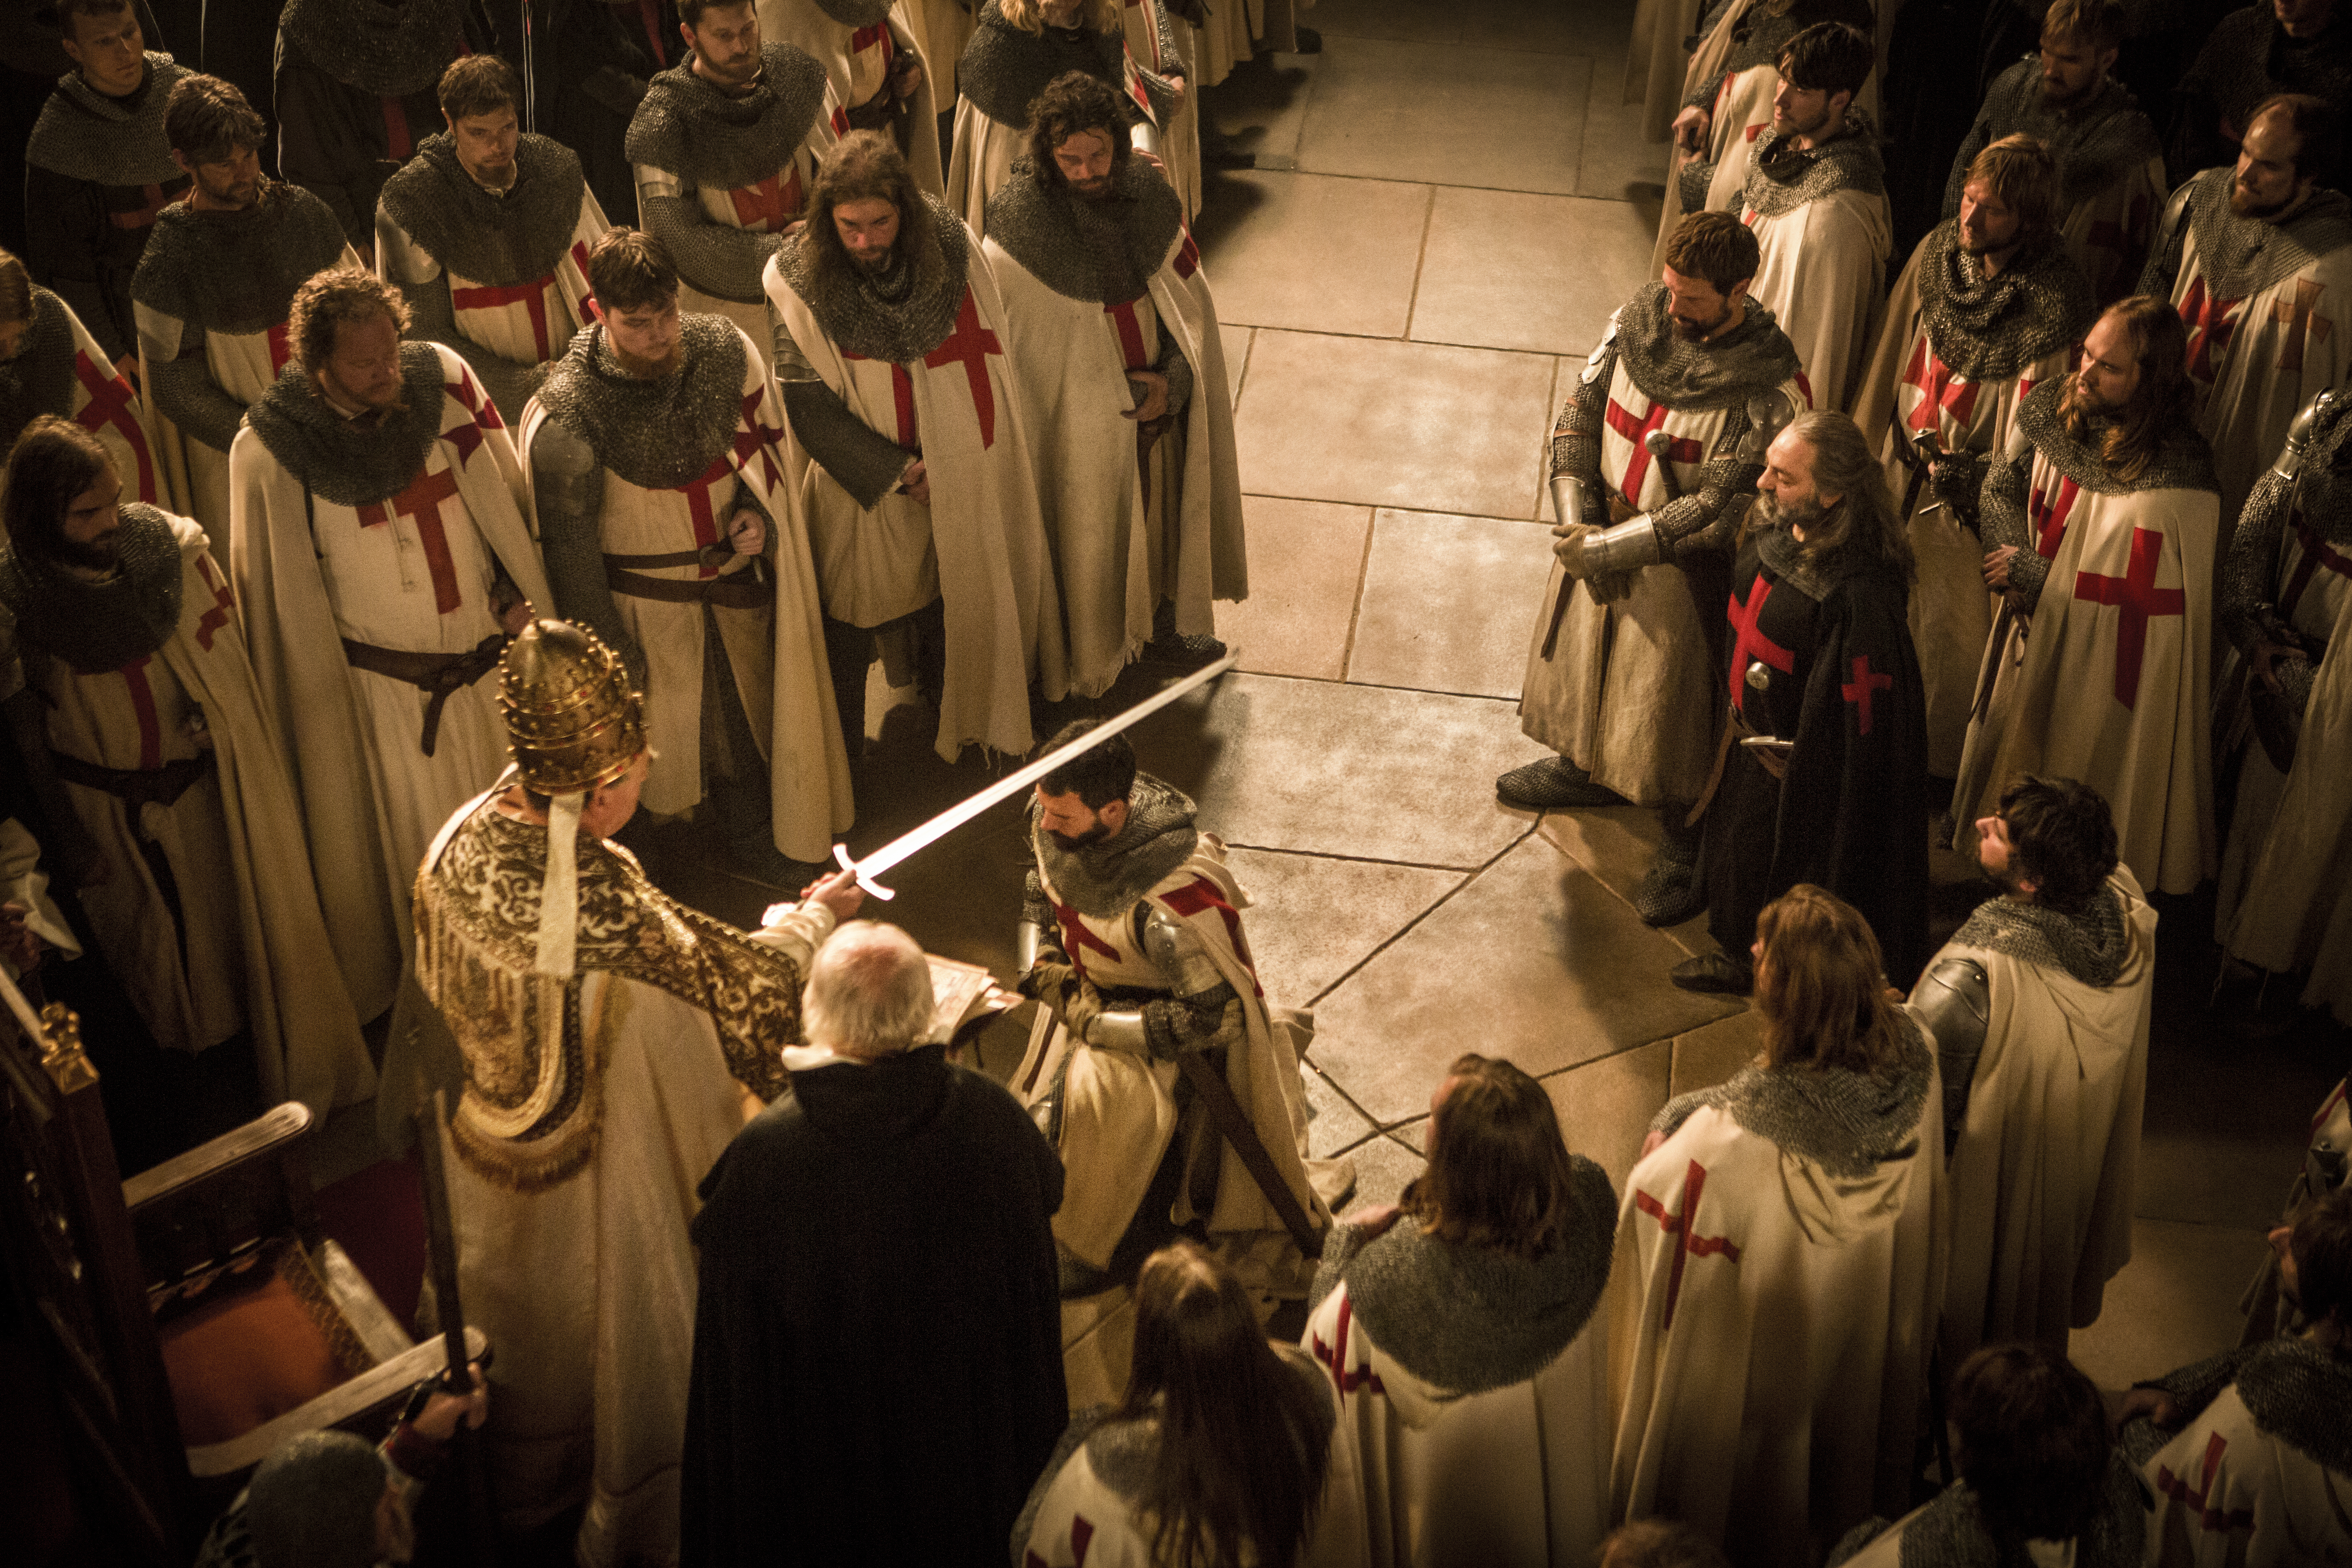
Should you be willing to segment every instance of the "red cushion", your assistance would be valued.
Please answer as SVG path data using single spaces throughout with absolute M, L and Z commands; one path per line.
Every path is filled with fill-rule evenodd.
M 184 1444 L 192 1447 L 226 1442 L 286 1414 L 339 1385 L 370 1363 L 335 1310 L 308 1260 L 291 1244 L 274 1248 L 268 1268 L 258 1258 L 234 1276 L 215 1281 L 201 1299 L 159 1324 L 159 1337 Z

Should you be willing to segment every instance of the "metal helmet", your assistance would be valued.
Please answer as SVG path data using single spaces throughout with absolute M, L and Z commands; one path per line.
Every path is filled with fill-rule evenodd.
M 588 629 L 559 619 L 536 619 L 512 639 L 502 656 L 500 701 L 521 784 L 541 795 L 560 795 L 594 789 L 622 775 L 646 748 L 642 700 L 631 688 L 622 658 Z

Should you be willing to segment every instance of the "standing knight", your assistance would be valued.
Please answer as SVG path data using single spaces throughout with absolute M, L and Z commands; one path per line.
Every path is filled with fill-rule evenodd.
M 928 195 L 944 193 L 944 163 L 940 139 L 940 116 L 927 56 L 915 34 L 907 0 L 759 0 L 761 36 L 798 48 L 824 66 L 835 107 L 834 129 L 843 136 L 855 130 L 870 130 L 887 135 L 905 158 L 918 185 Z
M 0 454 L 5 452 L 28 423 L 43 414 L 68 417 L 92 433 L 106 448 L 132 500 L 156 505 L 164 498 L 142 405 L 131 385 L 65 300 L 32 283 L 22 261 L 0 249 Z

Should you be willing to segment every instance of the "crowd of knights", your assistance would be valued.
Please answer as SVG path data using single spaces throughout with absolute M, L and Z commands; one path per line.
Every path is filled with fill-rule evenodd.
M 2206 17 L 2112 0 L 1908 8 L 1886 28 L 1864 0 L 1644 0 L 1627 79 L 1671 159 L 1655 268 L 1590 352 L 1549 442 L 1556 564 L 1533 611 L 1521 719 L 1551 754 L 1497 781 L 1516 807 L 1654 809 L 1660 846 L 1633 902 L 1652 925 L 1706 918 L 1719 949 L 1675 969 L 1676 985 L 1753 996 L 1765 1050 L 1725 1083 L 1669 1100 L 1623 1188 L 1564 1144 L 1551 1099 L 1509 1061 L 1465 1054 L 1433 1089 L 1423 1172 L 1398 1201 L 1339 1217 L 1356 1173 L 1310 1152 L 1301 1060 L 1314 1026 L 1260 985 L 1222 846 L 1184 795 L 1108 737 L 1036 785 L 1019 969 L 1038 1021 L 1009 1089 L 948 1060 L 930 962 L 818 862 L 850 826 L 875 677 L 937 720 L 937 752 L 1031 752 L 1034 704 L 1103 695 L 1133 660 L 1194 668 L 1218 658 L 1211 605 L 1248 593 L 1228 371 L 1199 247 L 1203 88 L 1259 50 L 1313 47 L 1286 0 L 650 0 L 514 8 L 492 0 L 298 0 L 188 24 L 205 72 L 164 51 L 150 0 L 57 0 L 64 73 L 28 129 L 24 259 L 0 250 L 0 691 L 18 755 L 0 804 L 0 956 L 25 987 L 91 940 L 158 1047 L 249 1042 L 262 1094 L 325 1114 L 372 1099 L 394 1148 L 438 1089 L 464 1313 L 496 1347 L 489 1394 L 425 1401 L 381 1448 L 327 1434 L 274 1455 L 206 1543 L 207 1561 L 275 1567 L 399 1556 L 414 1482 L 462 1422 L 486 1423 L 501 1534 L 604 1564 L 813 1560 L 1160 1563 L 2299 1563 L 2352 1556 L 2352 1218 L 2345 1089 L 2325 1104 L 2237 1352 L 2105 1395 L 2063 1354 L 2129 1257 L 2159 906 L 2216 878 L 2226 1008 L 2289 992 L 2352 1023 L 2352 679 L 2326 655 L 2352 605 L 2352 413 L 2330 288 L 2352 289 L 2352 212 L 2338 163 L 2352 30 L 2318 0 Z M 668 899 L 625 846 L 642 821 L 688 822 L 713 866 L 786 896 L 747 934 Z M 1992 894 L 1931 950 L 1930 838 L 1976 862 Z M 1906 89 L 1964 12 L 1982 102 Z M 322 1555 L 320 1516 L 348 1503 L 347 1558 Z M 1264 1332 L 1282 1301 L 1307 1314 L 1296 1349 Z

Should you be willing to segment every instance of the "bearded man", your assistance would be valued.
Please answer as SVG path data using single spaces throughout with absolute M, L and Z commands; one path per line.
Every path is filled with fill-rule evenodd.
M 1017 942 L 1022 992 L 1042 1004 L 1027 1053 L 1011 1085 L 1060 1153 L 1068 1179 L 1052 1226 L 1061 1264 L 1065 1363 L 1074 1407 L 1121 1397 L 1134 1324 L 1126 1289 L 1144 1258 L 1195 1218 L 1205 1223 L 1208 1240 L 1255 1296 L 1304 1299 L 1316 1264 L 1300 1253 L 1290 1222 L 1322 1229 L 1352 1183 L 1352 1162 L 1308 1159 L 1299 1067 L 1312 1019 L 1270 1004 L 1260 986 L 1238 911 L 1249 906 L 1214 837 L 1197 830 L 1192 800 L 1138 767 L 1127 737 L 1116 733 L 1040 779 L 1028 815 L 1032 856 Z M 1264 1164 L 1244 1162 L 1224 1116 L 1238 1116 L 1261 1147 Z M 1223 1116 L 1203 1104 L 1199 1068 L 1223 1079 Z M 1058 749 L 1093 726 L 1068 725 L 1047 743 Z M 1261 1185 L 1254 1167 L 1279 1177 L 1278 1192 Z
M 550 598 L 528 524 L 528 500 L 507 429 L 461 359 L 441 345 L 399 340 L 412 322 L 399 291 L 364 269 L 346 267 L 318 274 L 296 296 L 289 330 L 296 360 L 255 406 L 230 455 L 237 529 L 231 565 L 263 694 L 294 758 L 305 822 L 339 955 L 372 983 L 354 989 L 362 1005 L 390 1001 L 417 865 L 441 820 L 499 771 L 505 734 L 491 690 L 482 684 L 511 632 Z
M 2017 405 L 2038 384 L 2065 376 L 2074 350 L 2095 313 L 2088 285 L 2059 241 L 2059 173 L 2045 148 L 2021 133 L 1987 147 L 1976 158 L 1959 212 L 1924 238 L 1898 281 L 1854 411 L 1857 426 L 1878 438 L 1887 481 L 1904 499 L 1896 515 L 1908 535 L 1919 575 L 1909 620 L 1926 690 L 1929 772 L 1946 779 L 1956 774 L 1991 616 L 1982 581 L 1977 496 L 1990 458 L 2007 447 Z
M 68 418 L 97 437 L 133 500 L 153 506 L 162 499 L 162 489 L 142 405 L 128 381 L 64 299 L 32 283 L 24 263 L 0 249 L 0 449 L 11 446 L 31 420 L 45 414 Z
M 2208 690 L 2210 607 L 2219 502 L 2211 452 L 2189 421 L 2185 330 L 2162 300 L 2138 295 L 2109 308 L 2091 328 L 2074 374 L 2039 387 L 2020 405 L 2010 446 L 1987 471 L 1980 498 L 1987 584 L 2007 601 L 1991 642 L 1953 797 L 1954 822 L 1970 825 L 1994 815 L 1999 793 L 2019 773 L 2075 777 L 2099 793 L 2114 813 L 2121 858 L 2144 889 L 2185 894 L 2215 868 Z M 1959 827 L 1954 847 L 1973 853 L 1977 827 Z
M 1771 310 L 1794 346 L 1817 409 L 1844 410 L 1860 392 L 1862 372 L 1876 333 L 1893 235 L 1881 157 L 1869 121 L 1852 103 L 1875 64 L 1874 47 L 1868 34 L 1845 23 L 1816 23 L 1795 36 L 1780 54 L 1771 129 L 1757 140 L 1745 183 L 1732 206 L 1758 237 L 1760 262 L 1751 289 L 1759 302 Z
M 747 1120 L 786 1086 L 782 1051 L 801 1037 L 801 992 L 813 956 L 863 900 L 853 877 L 835 875 L 750 934 L 667 899 L 614 837 L 634 815 L 649 764 L 646 717 L 618 656 L 580 627 L 542 618 L 525 626 L 502 658 L 500 699 L 515 761 L 439 828 L 415 884 L 416 980 L 455 1049 L 426 1074 L 448 1087 L 455 1113 L 440 1127 L 467 1319 L 498 1338 L 488 1438 L 501 1527 L 524 1533 L 585 1502 L 572 1552 L 586 1568 L 676 1562 L 698 1278 L 688 1228 L 698 1206 L 696 1187 Z M 386 1060 L 386 1079 L 402 1082 L 411 1064 Z
M 2231 161 L 2260 105 L 2274 95 L 2299 93 L 2339 104 L 2352 95 L 2352 18 L 2338 21 L 2336 0 L 2260 0 L 2224 16 L 2210 30 L 2175 93 L 2168 160 L 2171 178 L 2186 184 L 2200 170 Z
M 1164 146 L 1163 129 L 1175 110 L 1179 91 L 1173 83 L 1141 69 L 1128 47 L 1117 0 L 983 0 L 959 68 L 952 157 L 948 174 L 947 201 L 980 236 L 988 235 L 988 209 L 997 193 L 1014 178 L 1018 162 L 1030 158 L 1042 171 L 1048 160 L 1032 147 L 1030 133 L 1040 97 L 1058 79 L 1075 72 L 1100 83 L 1112 108 L 1111 136 L 1159 160 Z
M 25 153 L 26 258 L 34 268 L 67 301 L 104 350 L 101 364 L 134 374 L 136 331 L 131 294 L 131 280 L 161 209 L 187 190 L 191 177 L 174 163 L 163 127 L 163 112 L 173 85 L 190 73 L 167 54 L 147 50 L 136 12 L 128 0 L 65 0 L 56 7 L 64 48 L 78 68 L 61 77 L 33 128 Z
M 1632 900 L 1644 921 L 1669 924 L 1696 913 L 1699 830 L 1693 809 L 1705 790 L 1717 748 L 1720 617 L 1731 539 L 1777 429 L 1805 406 L 1795 353 L 1769 311 L 1748 296 L 1759 256 L 1753 234 L 1727 213 L 1696 213 L 1682 219 L 1668 252 L 1664 284 L 1647 285 L 1614 314 L 1552 432 L 1549 469 L 1558 559 L 1536 620 L 1519 707 L 1523 731 L 1559 754 L 1505 773 L 1495 786 L 1505 804 L 1543 810 L 1632 803 L 1659 809 L 1664 835 L 1658 856 Z
M 918 186 L 929 195 L 944 191 L 944 164 L 940 140 L 940 113 L 924 49 L 916 35 L 907 0 L 759 0 L 761 37 L 789 44 L 817 60 L 825 70 L 837 134 L 866 129 L 887 135 L 908 162 Z
M 637 183 L 640 224 L 676 260 L 686 310 L 724 315 L 758 343 L 769 331 L 760 276 L 789 228 L 803 218 L 816 161 L 835 138 L 835 105 L 823 64 L 788 42 L 764 41 L 751 0 L 678 0 L 679 33 L 687 52 L 678 65 L 655 75 L 632 120 L 625 146 Z
M 435 88 L 453 58 L 488 49 L 488 37 L 469 35 L 461 0 L 404 0 L 395 6 L 378 0 L 289 0 L 280 17 L 273 83 L 279 137 L 278 164 L 284 178 L 320 197 L 336 214 L 355 250 L 365 258 L 372 251 L 378 199 L 390 174 L 409 161 L 438 116 Z
M 1914 564 L 1875 455 L 1848 416 L 1817 411 L 1800 416 L 1772 441 L 1734 566 L 1727 616 L 1734 635 L 1727 672 L 1731 710 L 1719 782 L 1705 809 L 1704 879 L 1710 933 L 1723 950 L 1676 965 L 1670 978 L 1685 990 L 1745 994 L 1754 983 L 1750 952 L 1760 910 L 1800 882 L 1824 889 L 1858 909 L 1876 938 L 1889 981 L 1907 985 L 1927 953 L 1924 700 L 1905 607 Z
M 603 317 L 576 336 L 526 413 L 521 438 L 556 606 L 618 649 L 651 701 L 654 757 L 644 794 L 647 811 L 673 817 L 694 812 L 713 817 L 724 852 L 719 868 L 772 889 L 797 889 L 852 819 L 850 774 L 829 682 L 818 584 L 782 449 L 785 418 L 763 357 L 726 317 L 681 313 L 679 276 L 658 238 L 625 227 L 610 231 L 591 252 L 588 272 Z
M 1025 159 L 990 203 L 985 254 L 1003 296 L 1009 354 L 1037 470 L 1069 631 L 1069 685 L 1086 697 L 1107 689 L 1137 650 L 1151 660 L 1197 667 L 1224 653 L 1213 635 L 1212 601 L 1246 598 L 1248 577 L 1230 395 L 1213 299 L 1174 192 L 1123 136 L 1118 96 L 1097 78 L 1072 71 L 1055 80 L 1034 101 Z
M 0 689 L 24 686 L 6 706 L 30 783 L 49 811 L 57 861 L 79 871 L 81 903 L 112 968 L 157 1046 L 193 1056 L 247 1032 L 268 1100 L 302 1100 L 316 1117 L 373 1094 L 376 1079 L 341 973 L 320 959 L 331 949 L 277 730 L 266 716 L 227 583 L 195 523 L 128 499 L 107 449 L 81 426 L 45 414 L 13 446 L 4 487 L 8 550 L 0 555 Z
M 2352 398 L 2325 392 L 2297 418 L 2273 468 L 2257 483 L 2229 546 L 2215 600 L 2216 625 L 2236 652 L 2227 675 L 2219 742 L 2224 765 L 2237 767 L 2236 803 L 2221 867 L 2214 931 L 2240 979 L 2308 972 L 2300 1000 L 2352 1022 L 2352 816 L 2344 795 L 2352 770 Z
M 2223 548 L 2248 493 L 2280 446 L 2295 414 L 2319 392 L 2342 384 L 2352 363 L 2352 347 L 2331 316 L 2352 293 L 2352 204 L 2334 187 L 2343 121 L 2336 108 L 2314 97 L 2283 96 L 2265 100 L 2250 120 L 2235 167 L 2207 168 L 2173 195 L 2138 291 L 2171 301 L 2188 330 L 2188 366 L 2198 430 L 2210 442 L 2219 483 Z
M 1774 101 L 1781 85 L 1776 61 L 1795 35 L 1822 21 L 1843 21 L 1868 32 L 1875 24 L 1869 0 L 1730 0 L 1704 36 L 1686 66 L 1682 103 L 1669 129 L 1674 142 L 1654 266 L 1663 266 L 1665 244 L 1685 213 L 1735 208 L 1744 189 L 1755 142 L 1772 123 Z
M 1947 1364 L 1959 1365 L 1980 1345 L 2031 1339 L 2060 1351 L 2069 1332 L 2098 1319 L 2105 1283 L 2129 1260 L 2147 1065 L 2158 919 L 2130 872 L 2117 864 L 2113 818 L 2096 791 L 2072 780 L 2026 777 L 2009 783 L 1995 815 L 1978 824 L 1979 865 L 2002 891 L 1979 906 L 1929 963 L 1909 1000 L 1932 1030 L 1943 1079 L 1943 1138 L 1953 1203 L 1939 1343 Z
M 265 135 L 263 121 L 235 87 L 213 76 L 188 76 L 173 87 L 163 118 L 173 161 L 194 182 L 185 198 L 163 209 L 131 283 L 140 351 L 140 383 L 146 392 L 171 510 L 194 518 L 223 552 L 232 553 L 229 456 L 247 407 L 268 390 L 289 359 L 289 310 L 302 282 L 325 268 L 359 265 L 332 211 L 309 191 L 263 177 L 257 155 Z
M 436 92 L 446 132 L 425 138 L 415 158 L 385 183 L 375 215 L 377 271 L 402 289 L 416 319 L 416 336 L 457 350 L 508 420 L 516 421 L 551 364 L 591 318 L 585 258 L 609 226 L 573 153 L 546 137 L 518 132 L 521 89 L 512 69 L 495 55 L 471 55 L 454 62 L 443 75 Z
M 1998 141 L 2021 133 L 2037 139 L 2056 163 L 2059 184 L 2057 231 L 2062 247 L 2082 270 L 2101 307 L 2135 290 L 2168 189 L 2157 131 L 2127 89 L 2111 74 L 2128 21 L 2119 0 L 2056 0 L 2043 23 L 2039 53 L 2021 59 L 1996 78 L 1955 158 L 1942 201 L 1945 220 L 1959 215 L 1977 155 Z
M 877 132 L 854 131 L 825 155 L 811 196 L 811 221 L 770 262 L 763 280 L 775 321 L 773 362 L 790 429 L 785 451 L 814 551 L 835 706 L 852 751 L 862 748 L 868 669 L 878 641 L 894 675 L 908 672 L 940 715 L 936 750 L 951 762 L 967 742 L 1012 755 L 1031 747 L 1028 684 L 1039 678 L 1049 701 L 1066 693 L 1061 616 L 1013 372 L 1003 348 L 1004 309 L 988 262 L 968 227 L 937 199 L 919 191 L 906 159 Z

